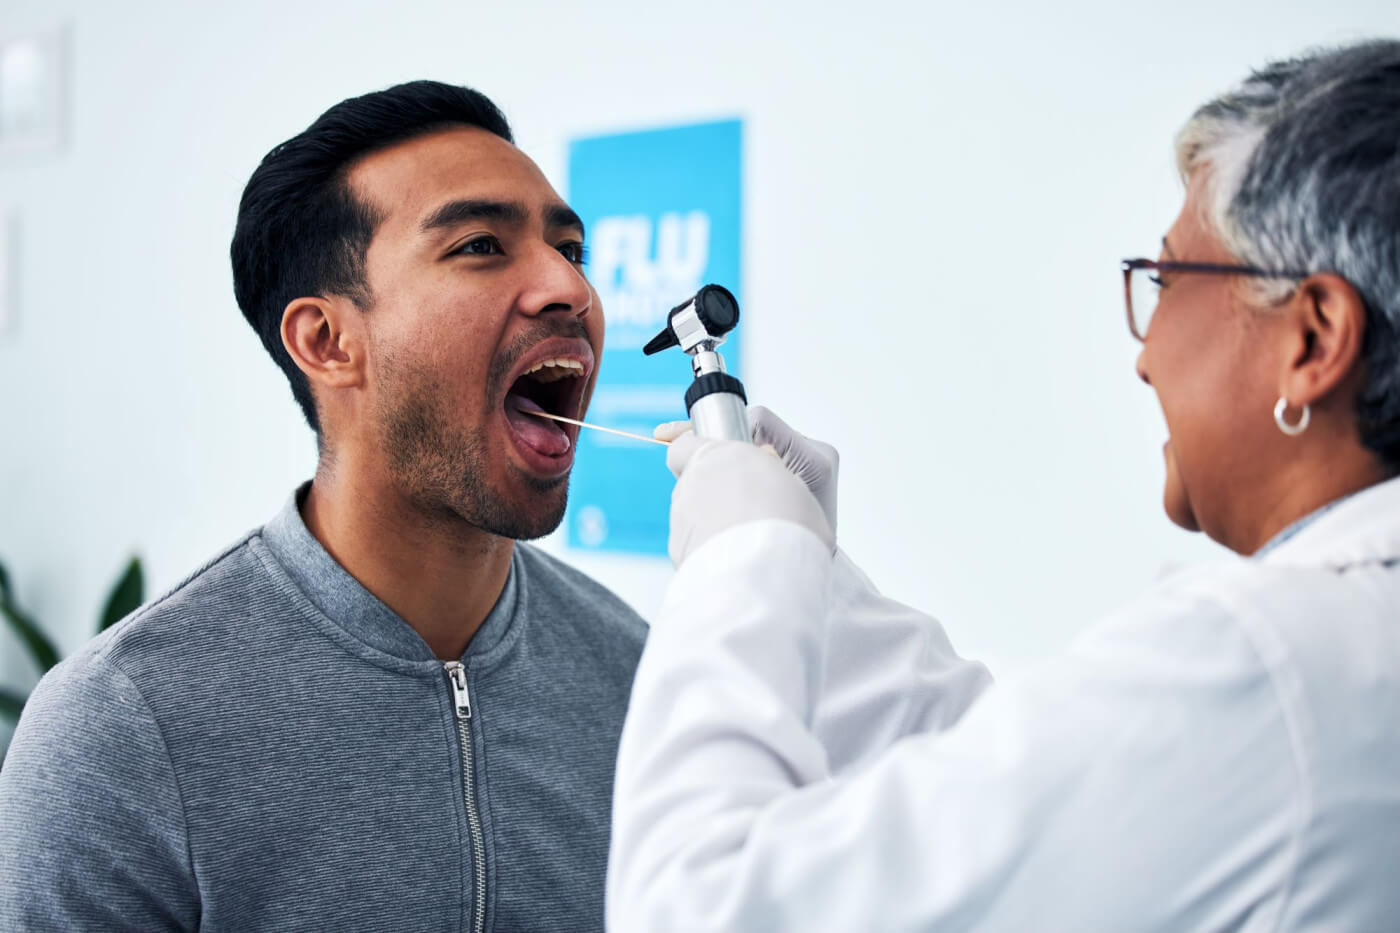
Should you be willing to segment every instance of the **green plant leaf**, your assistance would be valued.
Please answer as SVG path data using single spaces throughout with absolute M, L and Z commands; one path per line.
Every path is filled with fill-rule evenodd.
M 102 613 L 97 631 L 100 633 L 139 607 L 144 600 L 144 576 L 142 564 L 139 557 L 132 557 L 109 596 Z
M 0 687 L 0 716 L 17 722 L 27 700 L 26 696 L 17 692 Z
M 47 638 L 32 619 L 14 604 L 9 574 L 6 568 L 0 563 L 0 616 L 6 620 L 22 641 L 42 673 L 46 672 L 58 662 L 59 656 L 51 641 Z
M 53 644 L 33 620 L 6 598 L 0 601 L 0 616 L 3 616 L 25 645 L 40 671 L 44 673 L 58 663 L 59 655 Z

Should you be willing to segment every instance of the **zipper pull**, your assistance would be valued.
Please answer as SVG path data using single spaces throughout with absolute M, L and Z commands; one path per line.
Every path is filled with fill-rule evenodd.
M 459 662 L 445 662 L 444 666 L 448 675 L 453 693 L 457 718 L 469 720 L 472 715 L 470 699 L 468 691 L 465 667 Z

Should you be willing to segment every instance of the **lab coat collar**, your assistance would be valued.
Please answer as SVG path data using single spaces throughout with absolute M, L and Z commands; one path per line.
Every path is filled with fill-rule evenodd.
M 1358 492 L 1335 506 L 1294 536 L 1260 558 L 1266 564 L 1301 566 L 1322 566 L 1339 570 L 1362 564 L 1400 561 L 1400 476 Z

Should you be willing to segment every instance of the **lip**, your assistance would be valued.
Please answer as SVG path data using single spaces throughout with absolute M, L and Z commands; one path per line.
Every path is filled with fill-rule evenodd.
M 546 477 L 559 477 L 571 469 L 577 444 L 578 426 L 556 422 L 570 440 L 569 450 L 557 457 L 542 455 L 526 444 L 505 413 L 504 401 L 512 385 L 537 363 L 552 359 L 564 359 L 578 362 L 583 368 L 583 374 L 571 381 L 570 394 L 556 414 L 579 419 L 584 396 L 595 369 L 595 358 L 591 345 L 582 338 L 553 337 L 541 341 L 524 354 L 506 378 L 501 396 L 500 416 L 504 423 L 517 455 L 532 473 Z

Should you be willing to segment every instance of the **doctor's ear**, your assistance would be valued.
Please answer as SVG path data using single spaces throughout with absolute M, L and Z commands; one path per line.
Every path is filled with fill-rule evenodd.
M 1356 376 L 1364 363 L 1362 351 L 1367 321 L 1365 303 L 1355 288 L 1342 277 L 1332 274 L 1320 274 L 1304 279 L 1291 301 L 1288 322 L 1289 348 L 1280 377 L 1280 394 L 1290 406 L 1315 405 Z
M 364 356 L 360 314 L 348 299 L 334 296 L 330 298 L 308 297 L 294 299 L 285 308 L 281 323 L 281 335 L 284 346 L 291 358 L 312 384 L 330 388 L 346 388 L 363 384 Z

